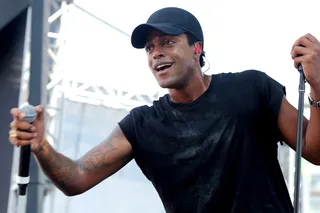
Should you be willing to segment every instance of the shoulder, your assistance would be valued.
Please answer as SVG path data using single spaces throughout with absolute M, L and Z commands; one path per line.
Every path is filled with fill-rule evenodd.
M 130 110 L 126 116 L 122 121 L 130 120 L 133 126 L 136 126 L 144 120 L 152 115 L 153 110 L 153 106 L 143 105 L 142 106 L 136 107 Z
M 169 95 L 165 95 L 156 100 L 154 100 L 151 105 L 144 105 L 136 107 L 130 110 L 128 115 L 136 120 L 141 119 L 149 119 L 158 115 L 159 114 L 161 114 L 161 110 L 162 111 L 166 108 L 167 104 L 167 96 Z
M 216 75 L 211 75 L 215 78 L 226 81 L 237 81 L 245 83 L 254 83 L 258 81 L 262 81 L 267 79 L 268 77 L 269 76 L 265 73 L 259 70 L 249 69 L 251 70 L 245 70 L 237 72 L 220 73 Z
M 268 77 L 266 73 L 259 70 L 249 69 L 251 70 L 244 70 L 239 72 L 233 73 L 233 77 L 242 80 L 251 80 L 249 81 L 263 80 L 267 78 Z
M 230 89 L 233 88 L 237 90 L 237 89 L 241 88 L 242 90 L 246 88 L 252 90 L 252 89 L 256 90 L 260 90 L 264 88 L 265 88 L 267 81 L 271 79 L 266 73 L 259 70 L 249 69 L 251 70 L 245 70 L 237 72 L 222 73 L 216 74 L 218 75 L 213 75 L 213 78 L 217 79 L 217 82 L 220 83 Z
M 144 105 L 136 107 L 130 110 L 127 115 L 118 122 L 119 125 L 122 131 L 127 138 L 130 143 L 134 145 L 135 144 L 137 140 L 137 136 L 142 132 L 140 131 L 145 131 L 146 127 L 151 123 L 155 121 L 158 121 L 163 119 L 164 104 L 166 96 L 163 96 L 157 100 L 153 101 L 153 104 L 149 106 L 150 105 Z
M 230 93 L 235 94 L 241 97 L 247 97 L 247 98 L 251 97 L 258 98 L 264 101 L 273 101 L 274 97 L 278 100 L 284 95 L 286 95 L 286 90 L 284 86 L 266 73 L 262 71 L 258 70 L 250 69 L 251 70 L 246 70 L 238 72 L 230 73 L 222 73 L 215 76 L 218 80 L 217 79 L 218 84 Z

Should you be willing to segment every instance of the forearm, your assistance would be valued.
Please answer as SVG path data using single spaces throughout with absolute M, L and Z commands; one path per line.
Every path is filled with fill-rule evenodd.
M 320 108 L 317 108 L 313 106 L 310 106 L 310 117 L 308 125 L 306 132 L 305 140 L 306 142 L 306 147 L 307 151 L 320 158 Z M 320 99 L 320 86 L 319 89 L 311 88 L 311 96 L 315 101 L 319 101 Z
M 79 168 L 76 162 L 54 150 L 46 140 L 42 140 L 39 150 L 35 151 L 34 154 L 39 164 L 43 171 L 51 180 L 55 185 L 57 187 L 64 193 L 69 196 L 75 195 L 81 193 L 79 189 L 80 184 L 79 183 Z

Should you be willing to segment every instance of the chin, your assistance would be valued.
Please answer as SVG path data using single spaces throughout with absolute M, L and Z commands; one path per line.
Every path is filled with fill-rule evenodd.
M 172 86 L 166 82 L 164 82 L 158 81 L 158 83 L 161 88 L 168 89 Z
M 181 83 L 178 81 L 174 79 L 170 79 L 162 80 L 157 79 L 158 81 L 158 83 L 161 88 L 168 89 L 181 89 L 183 87 Z

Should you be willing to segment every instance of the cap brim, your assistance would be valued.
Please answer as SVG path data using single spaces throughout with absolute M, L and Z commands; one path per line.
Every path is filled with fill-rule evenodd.
M 139 49 L 144 48 L 144 47 L 148 40 L 149 35 L 151 31 L 156 29 L 165 34 L 170 35 L 179 35 L 185 33 L 185 30 L 182 29 L 168 24 L 160 23 L 162 24 L 142 24 L 136 27 L 133 32 L 131 36 L 131 42 L 132 46 Z

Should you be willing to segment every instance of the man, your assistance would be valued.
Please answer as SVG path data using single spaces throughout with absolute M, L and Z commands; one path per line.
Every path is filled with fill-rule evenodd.
M 297 110 L 285 99 L 285 88 L 277 82 L 262 72 L 251 70 L 235 73 L 224 73 L 212 75 L 206 75 L 201 72 L 204 42 L 201 26 L 197 19 L 187 11 L 177 8 L 164 8 L 152 14 L 146 23 L 135 28 L 132 35 L 132 45 L 136 48 L 145 48 L 149 66 L 160 86 L 169 90 L 169 94 L 162 97 L 150 107 L 146 106 L 137 107 L 121 120 L 107 139 L 76 161 L 70 159 L 55 151 L 48 143 L 44 136 L 43 108 L 38 105 L 37 110 L 39 114 L 33 125 L 18 120 L 24 116 L 17 108 L 11 111 L 14 120 L 11 124 L 10 140 L 13 145 L 22 146 L 29 144 L 42 169 L 59 189 L 69 196 L 81 194 L 118 171 L 131 160 L 135 160 L 145 175 L 155 187 L 168 213 L 205 213 L 210 212 L 227 213 L 262 212 L 285 213 L 292 212 L 293 209 L 277 158 L 277 143 L 284 140 L 293 150 L 296 146 Z M 307 34 L 296 41 L 292 48 L 292 56 L 295 67 L 302 63 L 307 81 L 311 87 L 310 99 L 311 116 L 309 121 L 304 117 L 303 146 L 303 157 L 313 164 L 320 165 L 320 44 L 314 36 Z M 22 132 L 30 129 L 32 133 Z

